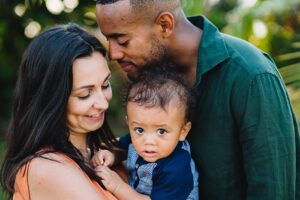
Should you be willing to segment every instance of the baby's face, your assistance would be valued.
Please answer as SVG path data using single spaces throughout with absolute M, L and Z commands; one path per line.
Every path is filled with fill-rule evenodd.
M 138 104 L 130 101 L 127 105 L 127 121 L 129 128 L 133 146 L 137 152 L 145 161 L 150 162 L 155 162 L 160 159 L 168 156 L 172 153 L 179 141 L 183 141 L 191 127 L 191 123 L 185 121 L 185 111 L 183 106 L 180 106 L 172 101 L 171 101 L 164 111 L 164 108 L 156 107 L 148 108 L 145 106 L 138 105 Z

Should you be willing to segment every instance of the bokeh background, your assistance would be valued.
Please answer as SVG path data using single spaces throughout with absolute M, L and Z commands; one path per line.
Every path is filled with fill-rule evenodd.
M 299 122 L 300 116 L 300 5 L 300 0 L 182 0 L 183 5 L 186 15 L 190 16 L 199 14 L 204 15 L 212 21 L 222 32 L 234 35 L 244 39 L 271 55 L 275 61 L 286 83 L 295 112 Z M 91 0 L 0 0 L 0 156 L 2 156 L 5 130 L 7 126 L 10 116 L 13 93 L 19 64 L 24 50 L 30 41 L 38 34 L 46 28 L 53 25 L 71 22 L 77 23 L 97 36 L 101 41 L 107 45 L 105 38 L 101 34 L 97 26 L 95 16 L 95 1 Z M 120 90 L 126 78 L 124 74 L 118 67 L 116 63 L 112 62 L 110 64 L 113 73 L 112 82 L 114 97 L 109 109 L 108 116 L 111 127 L 117 136 L 122 134 L 127 131 L 124 121 L 124 113 L 120 99 Z M 4 199 L 4 197 L 0 195 L 0 199 Z

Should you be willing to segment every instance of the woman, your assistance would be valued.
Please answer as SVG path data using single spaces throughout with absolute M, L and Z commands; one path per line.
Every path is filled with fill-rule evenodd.
M 7 149 L 1 171 L 1 183 L 9 199 L 70 199 L 74 200 L 79 199 L 116 199 L 113 195 L 104 189 L 100 179 L 95 174 L 89 163 L 90 157 L 104 144 L 107 149 L 118 151 L 118 143 L 109 128 L 104 118 L 105 113 L 112 95 L 111 87 L 109 82 L 110 72 L 105 59 L 105 49 L 95 37 L 74 24 L 52 27 L 42 33 L 33 40 L 24 53 L 20 68 L 16 89 L 16 94 L 11 122 L 9 126 L 7 137 Z

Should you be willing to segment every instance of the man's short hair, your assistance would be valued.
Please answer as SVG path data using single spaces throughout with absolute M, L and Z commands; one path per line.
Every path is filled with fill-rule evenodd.
M 181 0 L 129 0 L 130 4 L 131 5 L 133 9 L 148 8 L 153 8 L 157 9 L 163 5 L 165 6 L 162 6 L 166 8 L 170 8 L 179 7 L 177 6 L 181 5 Z M 103 5 L 108 4 L 112 4 L 119 1 L 123 1 L 121 0 L 96 0 L 96 4 L 101 4 Z

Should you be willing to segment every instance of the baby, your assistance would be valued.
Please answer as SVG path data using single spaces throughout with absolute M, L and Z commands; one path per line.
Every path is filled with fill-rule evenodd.
M 122 147 L 127 149 L 127 167 L 129 175 L 129 182 L 130 186 L 113 171 L 107 167 L 114 161 L 113 155 L 107 151 L 100 151 L 94 156 L 92 161 L 97 175 L 101 177 L 106 188 L 114 194 L 120 200 L 130 199 L 175 200 L 182 200 L 189 199 L 198 200 L 198 174 L 190 154 L 190 147 L 188 143 L 185 139 L 191 127 L 191 122 L 192 114 L 195 102 L 195 97 L 191 89 L 182 77 L 177 74 L 164 72 L 158 73 L 149 72 L 143 74 L 134 82 L 129 87 L 124 102 L 127 116 L 126 118 L 130 133 L 120 138 L 120 143 Z

